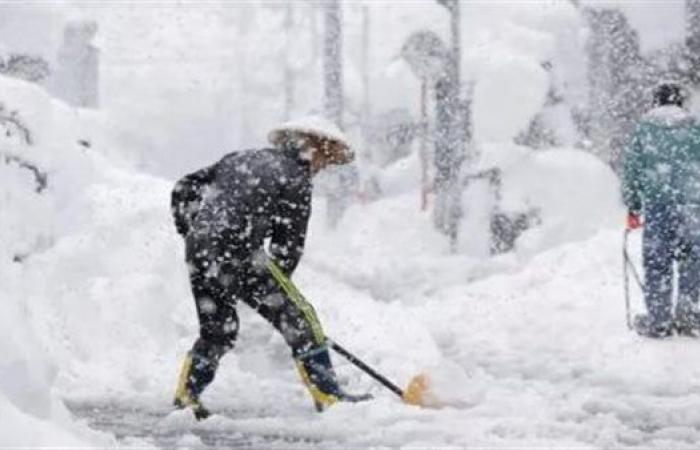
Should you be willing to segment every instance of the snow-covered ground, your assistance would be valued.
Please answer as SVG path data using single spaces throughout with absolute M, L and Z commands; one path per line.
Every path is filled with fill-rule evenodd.
M 639 338 L 625 328 L 622 294 L 619 229 L 605 229 L 580 242 L 567 244 L 537 255 L 524 266 L 510 260 L 484 277 L 474 274 L 467 263 L 446 277 L 438 263 L 415 262 L 417 282 L 406 272 L 403 280 L 379 275 L 395 271 L 391 257 L 379 264 L 358 252 L 354 261 L 358 268 L 372 264 L 377 277 L 390 285 L 376 287 L 376 280 L 357 281 L 335 269 L 331 240 L 341 247 L 343 229 L 315 241 L 315 228 L 308 257 L 296 276 L 300 287 L 316 305 L 328 333 L 402 386 L 416 373 L 427 372 L 434 380 L 436 393 L 447 405 L 437 411 L 407 406 L 337 357 L 341 374 L 352 389 L 372 391 L 378 399 L 362 405 L 339 405 L 317 416 L 295 374 L 282 340 L 243 306 L 242 331 L 238 349 L 225 358 L 216 381 L 204 397 L 218 415 L 203 423 L 196 423 L 189 413 L 168 411 L 179 360 L 196 331 L 190 298 L 175 259 L 171 271 L 145 266 L 137 277 L 130 269 L 150 253 L 141 249 L 131 256 L 112 256 L 124 264 L 102 280 L 88 274 L 82 289 L 78 282 L 49 278 L 59 296 L 45 302 L 57 302 L 64 307 L 48 311 L 38 302 L 30 306 L 35 322 L 56 321 L 42 332 L 42 337 L 57 332 L 57 323 L 65 321 L 66 340 L 60 346 L 65 364 L 54 388 L 87 422 L 124 436 L 123 444 L 151 442 L 197 448 L 217 444 L 315 447 L 420 446 L 694 448 L 700 440 L 700 364 L 696 360 L 697 342 L 683 338 L 659 342 Z M 86 257 L 79 249 L 76 253 L 46 255 L 46 263 L 57 257 L 66 271 Z M 66 311 L 80 312 L 81 317 L 71 319 Z M 87 237 L 86 249 L 96 243 Z M 164 224 L 163 234 L 173 234 Z M 151 278 L 154 284 L 136 281 Z M 380 229 L 365 229 L 369 235 Z

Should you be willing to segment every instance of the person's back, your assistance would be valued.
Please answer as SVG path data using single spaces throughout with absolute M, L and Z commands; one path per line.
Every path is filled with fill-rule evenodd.
M 276 243 L 293 245 L 299 238 L 298 234 L 304 234 L 310 212 L 311 192 L 311 175 L 308 162 L 300 159 L 298 149 L 273 149 L 240 151 L 228 154 L 214 166 L 214 175 L 207 189 L 203 194 L 199 211 L 192 223 L 192 231 L 195 236 L 217 234 L 226 240 L 231 250 L 237 251 L 240 258 L 248 258 L 250 253 L 262 248 L 264 239 L 273 236 L 281 221 L 300 224 L 296 234 L 277 237 Z
M 641 209 L 641 202 L 650 205 L 675 205 L 700 204 L 700 191 L 698 184 L 700 177 L 700 125 L 695 117 L 679 106 L 675 105 L 663 105 L 655 108 L 645 114 L 636 129 L 625 167 L 626 183 L 626 196 L 636 195 L 636 198 L 627 198 L 637 209 Z

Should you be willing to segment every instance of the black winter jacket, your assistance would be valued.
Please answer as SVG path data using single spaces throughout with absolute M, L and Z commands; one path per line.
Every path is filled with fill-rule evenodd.
M 311 172 L 309 162 L 300 158 L 298 148 L 254 150 L 230 153 L 213 165 L 188 175 L 177 182 L 172 192 L 171 205 L 177 231 L 186 238 L 202 240 L 213 239 L 223 242 L 238 261 L 248 261 L 255 253 L 263 248 L 265 239 L 270 238 L 269 254 L 287 274 L 291 275 L 302 255 L 311 208 Z

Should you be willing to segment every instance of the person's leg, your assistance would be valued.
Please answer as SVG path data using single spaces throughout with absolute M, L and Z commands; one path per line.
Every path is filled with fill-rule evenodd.
M 190 352 L 192 368 L 187 381 L 188 390 L 195 398 L 199 398 L 206 387 L 213 381 L 221 357 L 234 347 L 238 325 L 238 319 L 235 309 L 227 305 L 217 308 L 216 312 L 206 312 L 198 308 L 198 315 L 200 322 L 200 336 L 195 342 Z
M 683 224 L 681 245 L 679 249 L 679 275 L 678 298 L 675 313 L 675 323 L 678 331 L 684 334 L 697 334 L 700 330 L 700 312 L 698 308 L 698 299 L 700 292 L 700 224 L 695 214 L 689 214 L 684 220 Z
M 649 334 L 665 334 L 670 328 L 672 317 L 672 298 L 673 288 L 674 234 L 670 215 L 663 209 L 651 209 L 646 215 L 646 220 L 643 238 L 643 261 L 645 272 L 644 294 L 648 315 L 644 317 L 644 327 L 649 329 Z
M 246 302 L 279 331 L 289 346 L 301 377 L 313 398 L 316 408 L 320 411 L 338 401 L 359 401 L 369 398 L 365 396 L 355 396 L 345 393 L 338 384 L 321 326 L 312 307 L 290 283 L 286 286 L 272 276 L 266 267 L 264 270 L 255 270 L 249 280 L 249 296 L 243 298 Z
M 229 294 L 231 285 L 236 276 L 229 263 L 222 257 L 221 244 L 216 240 L 203 240 L 187 239 L 187 261 L 190 274 L 190 280 L 200 326 L 200 334 L 184 361 L 175 401 L 177 406 L 200 405 L 199 398 L 204 390 L 213 380 L 221 357 L 234 346 L 239 324 L 235 308 L 235 299 Z

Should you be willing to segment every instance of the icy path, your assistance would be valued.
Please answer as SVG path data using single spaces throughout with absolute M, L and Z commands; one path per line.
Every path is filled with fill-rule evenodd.
M 700 361 L 697 340 L 678 338 L 659 342 L 640 338 L 625 330 L 618 232 L 603 232 L 590 240 L 561 247 L 538 256 L 519 271 L 493 276 L 470 284 L 448 283 L 427 293 L 410 288 L 403 295 L 413 295 L 412 306 L 374 302 L 369 295 L 314 270 L 313 257 L 300 277 L 300 284 L 309 288 L 329 329 L 368 358 L 370 362 L 402 384 L 424 361 L 438 380 L 440 395 L 449 396 L 450 406 L 440 410 L 423 410 L 402 405 L 381 389 L 372 388 L 378 399 L 365 405 L 342 405 L 320 416 L 312 412 L 285 359 L 283 347 L 272 338 L 274 359 L 246 373 L 246 384 L 224 366 L 211 394 L 212 406 L 219 415 L 200 425 L 183 413 L 168 414 L 167 404 L 147 406 L 113 400 L 72 404 L 73 410 L 95 427 L 116 433 L 125 443 L 144 442 L 167 447 L 205 448 L 210 446 L 243 447 L 313 448 L 384 446 L 590 447 L 595 448 L 697 448 L 700 444 Z M 231 365 L 250 366 L 256 345 L 266 332 L 262 336 L 249 336 Z M 340 371 L 354 387 L 371 388 L 371 383 L 345 365 Z M 349 302 L 332 304 L 321 300 L 332 294 Z M 371 321 L 355 317 L 360 311 L 373 316 Z M 401 350 L 401 342 L 410 343 Z

